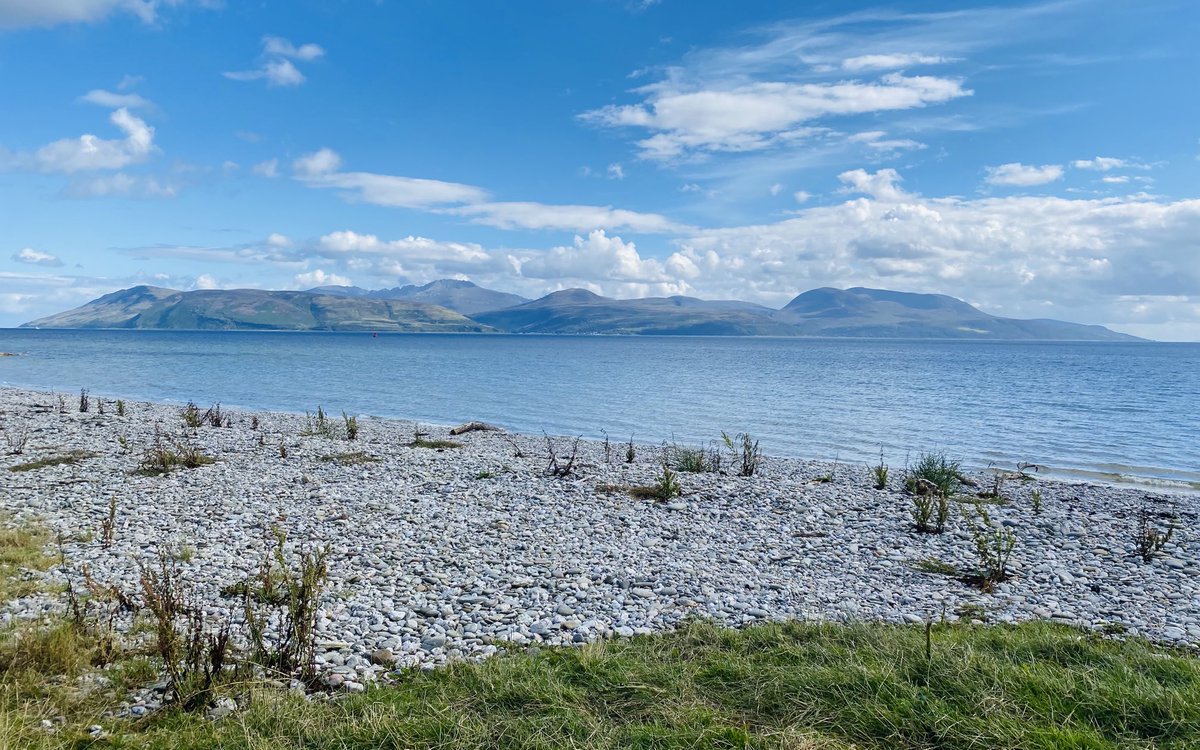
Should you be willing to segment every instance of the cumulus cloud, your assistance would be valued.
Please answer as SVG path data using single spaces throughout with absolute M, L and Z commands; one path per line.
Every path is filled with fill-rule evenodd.
M 52 26 L 64 23 L 87 23 L 100 21 L 117 13 L 127 13 L 135 16 L 145 23 L 154 23 L 157 19 L 157 13 L 160 8 L 185 4 L 186 0 L 0 0 L 0 27 Z M 211 0 L 195 3 L 202 6 L 214 4 Z
M 523 260 L 518 267 L 522 277 L 563 282 L 560 286 L 585 286 L 612 294 L 637 295 L 670 295 L 687 293 L 690 289 L 685 277 L 694 275 L 697 270 L 691 260 L 677 253 L 662 261 L 652 258 L 642 258 L 633 242 L 627 242 L 616 236 L 609 237 L 603 230 L 594 230 L 585 237 L 575 236 L 573 245 L 556 247 Z
M 157 150 L 154 144 L 154 128 L 122 107 L 111 114 L 110 121 L 126 136 L 121 139 L 104 139 L 92 134 L 87 134 L 71 139 L 64 139 L 50 143 L 31 154 L 18 154 L 8 159 L 11 167 L 47 172 L 71 173 L 100 170 L 116 170 L 144 161 Z
M 613 163 L 608 166 L 607 170 L 607 174 L 610 179 L 623 180 L 625 176 L 624 169 L 620 163 Z
M 64 265 L 62 261 L 56 256 L 48 253 L 30 248 L 24 248 L 11 256 L 13 260 L 24 264 L 37 265 L 51 267 L 60 267 Z
M 333 273 L 328 273 L 320 269 L 316 269 L 312 271 L 295 275 L 293 280 L 296 287 L 301 289 L 305 289 L 320 286 L 352 286 L 352 281 L 348 277 Z
M 874 81 L 856 80 L 810 83 L 772 81 L 693 89 L 670 80 L 637 89 L 646 101 L 632 105 L 611 105 L 581 114 L 584 121 L 606 127 L 630 127 L 649 131 L 653 134 L 637 142 L 645 159 L 670 160 L 693 153 L 754 151 L 802 138 L 812 133 L 806 126 L 822 118 L 920 108 L 973 94 L 959 79 L 889 73 Z
M 843 60 L 841 67 L 847 71 L 856 72 L 874 70 L 892 70 L 922 65 L 931 65 L 949 62 L 949 58 L 933 55 L 925 55 L 910 53 L 893 53 L 889 54 L 871 54 L 856 56 Z
M 1021 163 L 1008 163 L 1003 165 L 987 167 L 987 182 L 992 185 L 1025 187 L 1043 185 L 1056 181 L 1062 178 L 1064 171 L 1062 166 L 1053 164 L 1038 166 L 1025 165 Z
M 801 291 L 818 286 L 868 286 L 952 294 L 980 304 L 992 313 L 1022 317 L 1049 317 L 1120 325 L 1136 321 L 1122 296 L 1145 295 L 1159 300 L 1160 309 L 1172 310 L 1174 325 L 1200 326 L 1200 309 L 1189 313 L 1200 285 L 1200 200 L 1158 202 L 1144 198 L 1072 199 L 1036 196 L 971 199 L 922 197 L 898 190 L 899 175 L 888 169 L 875 173 L 855 169 L 842 175 L 843 183 L 866 194 L 836 205 L 799 210 L 795 218 L 771 224 L 703 230 L 679 241 L 680 251 L 699 271 L 688 283 L 705 297 L 734 296 L 780 305 Z M 1162 300 L 1173 295 L 1193 300 L 1168 304 Z
M 258 67 L 249 70 L 226 72 L 222 74 L 231 80 L 244 81 L 265 80 L 270 86 L 295 87 L 304 83 L 306 78 L 292 60 L 308 62 L 324 56 L 324 49 L 317 45 L 310 43 L 297 46 L 282 37 L 266 36 L 263 40 L 263 49 Z

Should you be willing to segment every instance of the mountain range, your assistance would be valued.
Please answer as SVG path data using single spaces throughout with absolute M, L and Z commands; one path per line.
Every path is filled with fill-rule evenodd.
M 951 296 L 861 288 L 820 288 L 801 293 L 780 310 L 737 300 L 705 300 L 682 296 L 618 300 L 577 289 L 557 291 L 535 300 L 480 287 L 468 281 L 443 279 L 424 285 L 375 290 L 329 285 L 305 291 L 223 290 L 180 291 L 142 285 L 105 295 L 76 309 L 28 322 L 23 327 L 52 328 L 112 328 L 375 331 L 387 332 L 499 332 L 554 334 L 726 335 L 915 338 L 1075 340 L 1138 340 L 1103 327 L 1045 319 L 1015 319 L 993 316 Z

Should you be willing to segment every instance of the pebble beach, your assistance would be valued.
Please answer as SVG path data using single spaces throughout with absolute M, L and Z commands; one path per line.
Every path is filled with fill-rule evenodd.
M 65 564 L 43 573 L 50 592 L 85 566 L 97 581 L 135 587 L 138 560 L 152 559 L 163 546 L 177 551 L 186 583 L 213 616 L 237 612 L 239 604 L 220 592 L 253 575 L 279 529 L 291 550 L 329 548 L 329 576 L 318 617 L 317 665 L 328 685 L 355 691 L 397 669 L 434 666 L 537 645 L 567 645 L 669 630 L 691 617 L 738 627 L 773 619 L 914 623 L 961 618 L 996 623 L 1044 619 L 1182 645 L 1200 645 L 1200 545 L 1195 538 L 1200 496 L 1122 487 L 1010 478 L 1001 489 L 1004 500 L 985 504 L 991 522 L 1015 533 L 1009 578 L 986 592 L 929 564 L 965 571 L 978 564 L 971 529 L 976 490 L 993 486 L 990 472 L 971 475 L 980 487 L 966 488 L 943 535 L 916 532 L 901 467 L 892 467 L 887 489 L 876 489 L 868 467 L 770 457 L 772 435 L 757 435 L 766 457 L 755 475 L 679 473 L 682 495 L 663 501 L 634 498 L 627 488 L 653 484 L 662 472 L 664 446 L 636 444 L 631 464 L 624 445 L 579 441 L 573 469 L 564 477 L 550 474 L 548 438 L 483 430 L 450 437 L 450 426 L 419 425 L 427 440 L 454 440 L 460 447 L 413 447 L 416 423 L 358 415 L 358 439 L 314 434 L 306 414 L 223 410 L 229 427 L 186 426 L 180 405 L 127 402 L 121 417 L 112 399 L 81 414 L 77 395 L 0 388 L 0 431 L 10 449 L 23 440 L 21 453 L 0 456 L 0 515 L 7 524 L 38 522 L 61 539 Z M 137 472 L 156 437 L 198 447 L 214 463 L 151 477 Z M 3 625 L 62 611 L 61 595 L 38 594 L 11 602 L 0 616 Z M 1149 563 L 1136 553 L 1135 537 L 1142 511 L 1174 535 Z M 573 437 L 550 437 L 560 466 L 573 451 Z M 74 454 L 70 462 L 18 471 L 22 464 Z M 98 532 L 115 507 L 110 545 Z M 331 421 L 340 428 L 342 414 L 330 403 Z

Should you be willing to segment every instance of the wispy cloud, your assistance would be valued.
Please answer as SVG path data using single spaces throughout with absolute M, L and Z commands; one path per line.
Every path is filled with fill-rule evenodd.
M 259 66 L 250 70 L 227 72 L 223 74 L 226 78 L 239 81 L 265 80 L 270 86 L 295 87 L 304 83 L 307 79 L 292 60 L 308 62 L 321 58 L 325 53 L 323 48 L 315 44 L 308 43 L 297 46 L 283 37 L 267 36 L 263 40 L 263 46 Z

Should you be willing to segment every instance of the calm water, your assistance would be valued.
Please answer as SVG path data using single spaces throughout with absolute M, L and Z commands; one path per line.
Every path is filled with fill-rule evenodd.
M 328 411 L 410 418 L 441 424 L 479 418 L 522 431 L 600 437 L 604 429 L 616 440 L 703 442 L 722 431 L 750 431 L 768 454 L 851 462 L 874 461 L 881 450 L 894 467 L 921 450 L 943 450 L 971 465 L 1011 467 L 1021 460 L 1043 464 L 1054 473 L 1200 489 L 1200 344 L 971 342 L 671 337 L 551 337 L 488 335 L 393 335 L 249 332 L 45 331 L 0 329 L 0 349 L 24 356 L 0 358 L 0 383 L 71 392 L 85 386 L 97 395 L 295 411 L 324 406 Z

